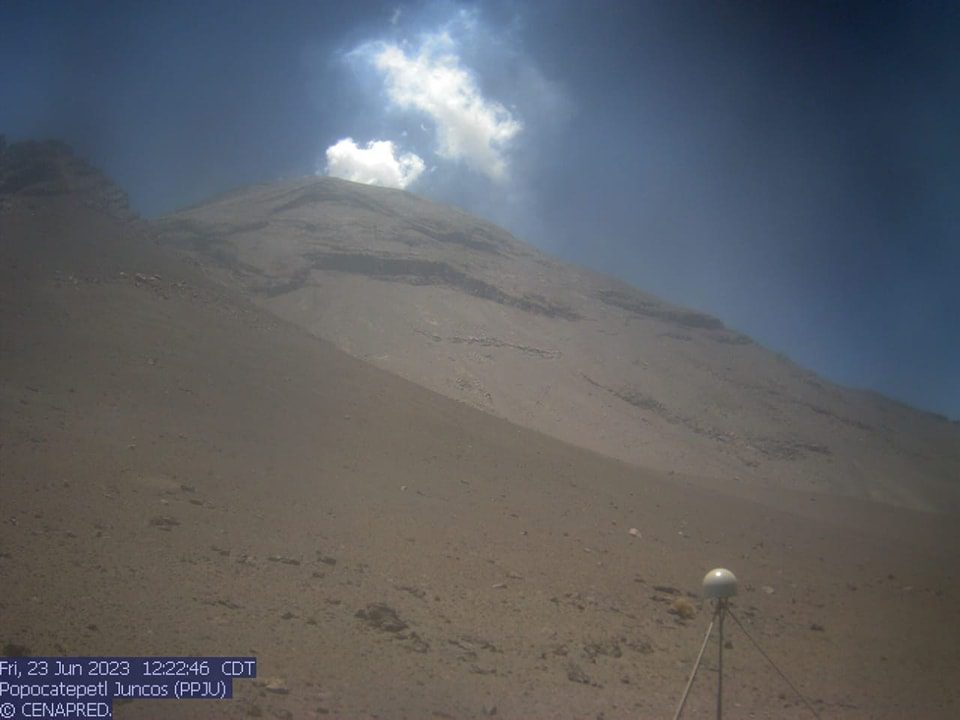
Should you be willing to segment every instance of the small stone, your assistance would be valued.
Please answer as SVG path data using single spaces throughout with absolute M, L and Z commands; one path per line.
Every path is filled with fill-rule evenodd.
M 156 516 L 150 519 L 150 525 L 159 529 L 168 531 L 173 527 L 179 526 L 180 522 L 174 518 L 169 516 Z
M 676 597 L 671 603 L 668 609 L 668 613 L 676 616 L 682 620 L 689 620 L 696 616 L 696 608 L 689 600 L 683 597 Z
M 276 694 L 288 694 L 289 692 L 285 679 L 281 677 L 272 677 L 264 680 L 263 687 L 266 691 Z
M 382 631 L 396 633 L 403 631 L 409 626 L 400 618 L 395 610 L 386 604 L 380 603 L 373 603 L 355 613 L 355 617 L 362 619 L 369 625 Z
M 628 532 L 631 536 L 635 537 L 639 537 L 641 536 L 640 531 L 636 528 L 630 528 Z
M 567 677 L 569 681 L 585 684 L 592 684 L 590 679 L 578 664 L 572 662 L 568 664 L 567 671 Z
M 775 593 L 775 589 L 772 586 L 766 585 L 762 586 L 761 587 L 761 591 L 766 594 L 771 595 Z

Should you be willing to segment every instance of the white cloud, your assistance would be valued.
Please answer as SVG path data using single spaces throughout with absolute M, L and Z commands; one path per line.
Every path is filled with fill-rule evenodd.
M 345 138 L 326 149 L 326 175 L 367 184 L 398 188 L 405 188 L 417 179 L 425 169 L 424 160 L 414 153 L 397 154 L 397 150 L 392 141 L 371 141 L 362 149 L 350 138 Z
M 418 51 L 409 55 L 396 44 L 379 44 L 373 55 L 373 63 L 384 75 L 389 99 L 400 109 L 421 111 L 435 123 L 437 154 L 449 160 L 461 160 L 473 169 L 495 180 L 503 179 L 507 169 L 505 150 L 507 145 L 522 129 L 522 124 L 501 103 L 489 100 L 483 96 L 472 73 L 461 65 L 459 57 L 453 52 L 454 44 L 447 32 L 426 36 Z

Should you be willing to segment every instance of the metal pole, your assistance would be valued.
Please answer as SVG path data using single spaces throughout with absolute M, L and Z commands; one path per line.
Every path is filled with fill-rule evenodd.
M 683 711 L 685 704 L 701 663 L 702 658 L 714 626 L 714 619 L 711 619 L 692 671 L 680 702 L 674 716 L 673 720 L 679 720 Z
M 723 673 L 723 661 L 724 639 L 723 628 L 726 606 L 726 602 L 725 598 L 718 598 L 717 600 L 719 619 L 719 649 L 718 674 L 717 715 L 716 713 L 717 720 L 722 720 Z

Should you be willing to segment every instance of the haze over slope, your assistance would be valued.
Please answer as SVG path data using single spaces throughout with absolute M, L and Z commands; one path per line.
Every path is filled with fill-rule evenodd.
M 237 191 L 157 221 L 164 242 L 186 250 L 224 282 L 242 287 L 253 300 L 352 354 L 431 389 L 527 427 L 637 465 L 700 476 L 707 485 L 759 497 L 771 488 L 846 495 L 914 508 L 954 512 L 960 509 L 960 426 L 873 394 L 838 387 L 761 347 L 713 317 L 668 304 L 612 278 L 558 262 L 489 223 L 407 193 L 330 179 L 313 178 Z

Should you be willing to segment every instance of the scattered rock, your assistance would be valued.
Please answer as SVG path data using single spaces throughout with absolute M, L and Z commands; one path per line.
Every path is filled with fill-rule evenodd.
M 3 646 L 1 655 L 4 657 L 30 657 L 32 653 L 29 647 L 21 644 L 7 642 Z
M 668 609 L 668 613 L 676 616 L 683 620 L 688 620 L 694 618 L 697 612 L 695 607 L 691 601 L 684 597 L 676 597 L 671 603 Z
M 407 629 L 408 625 L 400 619 L 396 611 L 388 605 L 380 603 L 368 604 L 366 608 L 359 610 L 355 613 L 355 617 L 362 619 L 370 626 L 382 631 L 396 633 Z
M 775 589 L 771 586 L 767 585 L 763 585 L 762 587 L 761 585 L 761 591 L 766 594 L 771 595 L 775 593 Z
M 646 639 L 630 639 L 625 641 L 625 645 L 632 650 L 644 655 L 652 654 L 654 652 L 654 648 L 651 642 Z
M 817 623 L 813 623 L 810 627 L 812 631 L 824 632 L 825 631 L 825 627 Z
M 417 653 L 424 654 L 430 651 L 430 644 L 415 632 L 411 632 L 407 641 L 404 646 L 407 649 Z
M 426 592 L 419 588 L 412 586 L 405 585 L 401 586 L 398 586 L 397 589 L 408 593 L 421 600 L 425 600 L 426 596 Z
M 567 677 L 570 681 L 589 685 L 591 684 L 591 680 L 577 663 L 570 662 L 567 667 Z
M 640 531 L 636 528 L 630 528 L 628 532 L 628 534 L 634 537 L 640 537 L 641 535 Z
M 495 645 L 481 638 L 468 635 L 463 635 L 458 638 L 448 640 L 449 644 L 459 648 L 465 653 L 465 657 L 472 660 L 476 658 L 479 651 L 485 651 L 497 653 L 501 652 Z
M 232 610 L 242 609 L 242 606 L 228 599 L 220 599 L 213 601 L 212 605 L 213 604 L 222 606 Z
M 492 704 L 484 704 L 482 710 L 484 714 L 488 716 L 492 716 L 496 715 L 498 711 L 496 705 Z
M 622 651 L 618 643 L 613 640 L 608 641 L 594 642 L 584 645 L 583 652 L 590 662 L 596 662 L 596 658 L 600 656 L 618 658 L 622 657 Z
M 150 519 L 150 525 L 164 531 L 169 531 L 171 528 L 179 526 L 181 523 L 176 519 L 170 516 L 156 516 Z
M 484 668 L 476 664 L 472 664 L 469 669 L 469 672 L 473 674 L 486 675 L 496 675 L 497 673 L 496 668 Z
M 260 684 L 263 689 L 271 693 L 285 695 L 289 693 L 289 689 L 287 685 L 286 681 L 283 677 L 275 676 L 276 677 L 266 678 Z
M 301 564 L 300 560 L 290 557 L 278 555 L 272 555 L 268 557 L 269 561 L 288 565 L 297 566 Z
M 653 589 L 657 592 L 670 595 L 677 595 L 681 594 L 681 591 L 675 587 L 662 585 L 654 585 Z
M 541 654 L 541 659 L 546 659 L 547 653 L 557 656 L 564 657 L 568 656 L 568 647 L 564 644 L 556 644 L 549 646 L 548 650 Z

